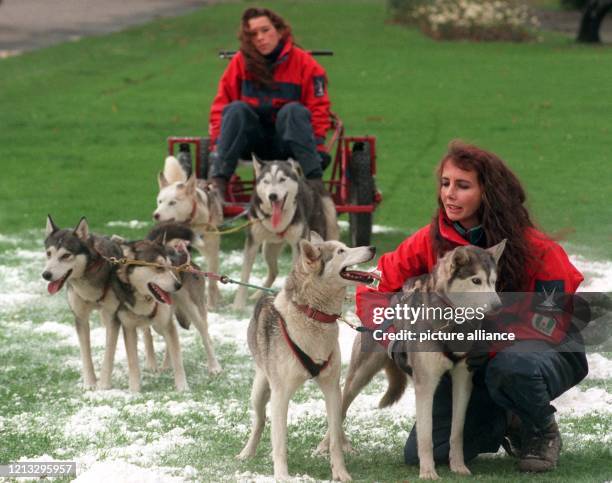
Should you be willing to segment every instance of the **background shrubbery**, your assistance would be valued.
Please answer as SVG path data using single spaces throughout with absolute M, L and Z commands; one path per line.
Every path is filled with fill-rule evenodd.
M 532 39 L 534 30 L 539 26 L 537 18 L 531 15 L 528 7 L 524 3 L 510 0 L 389 0 L 389 6 L 395 19 L 399 21 L 418 25 L 424 33 L 435 39 L 446 40 L 466 39 L 480 41 L 522 41 Z

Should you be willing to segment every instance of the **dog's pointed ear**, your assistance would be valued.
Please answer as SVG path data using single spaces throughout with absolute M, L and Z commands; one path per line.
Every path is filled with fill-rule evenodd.
M 319 249 L 311 244 L 308 240 L 302 239 L 299 243 L 299 247 L 303 268 L 308 272 L 313 272 L 318 271 L 320 265 L 321 259 L 321 253 Z
M 121 282 L 125 283 L 129 283 L 128 274 L 128 269 L 129 265 L 125 264 L 120 264 L 116 271 L 117 276 Z M 134 252 L 132 247 L 133 243 L 122 243 L 121 246 L 122 253 L 124 258 L 129 259 L 134 259 Z
M 77 225 L 74 230 L 74 232 L 81 240 L 86 241 L 89 237 L 89 230 L 88 223 L 86 217 L 82 217 Z
M 251 154 L 252 156 L 253 165 L 255 173 L 255 177 L 258 178 L 260 174 L 263 167 L 263 163 L 261 161 L 256 155 L 253 151 Z
M 48 214 L 47 217 L 46 228 L 45 233 L 45 237 L 47 237 L 59 230 L 59 229 L 55 224 L 50 214 Z
M 169 183 L 163 173 L 164 172 L 159 172 L 158 175 L 158 182 L 159 188 L 160 190 L 164 188 L 169 185 Z
M 195 174 L 192 174 L 187 180 L 184 185 L 187 193 L 191 195 L 192 194 L 196 193 L 197 182 Z
M 495 260 L 496 264 L 499 264 L 499 261 L 504 251 L 507 241 L 507 239 L 503 239 L 502 241 L 495 245 L 491 247 L 486 249 L 493 257 Z
M 309 239 L 311 243 L 318 244 L 324 243 L 324 241 L 322 237 L 315 231 L 310 231 L 310 234 Z
M 461 246 L 456 248 L 453 252 L 451 261 L 451 265 L 453 272 L 456 268 L 456 267 L 465 265 L 469 263 L 469 256 L 464 247 Z
M 287 161 L 290 163 L 292 171 L 299 177 L 297 178 L 304 178 L 304 173 L 301 166 L 299 162 L 291 158 Z

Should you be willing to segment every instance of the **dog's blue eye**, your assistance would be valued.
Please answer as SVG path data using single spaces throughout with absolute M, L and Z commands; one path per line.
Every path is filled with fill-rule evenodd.
M 481 285 L 482 282 L 480 278 L 473 278 L 472 281 L 475 285 Z

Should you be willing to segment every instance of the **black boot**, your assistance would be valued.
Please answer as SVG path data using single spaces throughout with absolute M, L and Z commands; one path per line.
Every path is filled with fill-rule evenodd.
M 561 436 L 557 424 L 553 418 L 553 422 L 548 425 L 545 429 L 539 430 L 525 430 L 520 459 L 518 465 L 521 472 L 544 472 L 554 469 L 557 465 L 562 444 Z

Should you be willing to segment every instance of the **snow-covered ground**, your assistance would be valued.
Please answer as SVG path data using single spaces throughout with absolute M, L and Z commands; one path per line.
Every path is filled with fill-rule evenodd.
M 198 480 L 198 471 L 189 466 L 183 468 L 167 467 L 160 463 L 160 456 L 179 447 L 191 445 L 192 441 L 180 425 L 171 430 L 164 430 L 157 415 L 164 414 L 176 417 L 192 414 L 207 414 L 215 418 L 218 428 L 226 427 L 247 437 L 249 424 L 236 424 L 235 420 L 244 408 L 241 402 L 230 400 L 221 406 L 188 399 L 180 401 L 152 401 L 124 390 L 114 389 L 110 391 L 84 393 L 74 413 L 65 422 L 65 437 L 94 440 L 109 430 L 121 432 L 126 442 L 123 446 L 102 449 L 91 446 L 76 458 L 79 468 L 77 482 L 168 482 Z M 71 325 L 58 319 L 57 314 L 67 313 L 64 295 L 50 297 L 40 276 L 44 265 L 44 256 L 39 234 L 30 240 L 28 249 L 21 244 L 22 237 L 0 236 L 0 331 L 32 333 L 53 338 L 55 346 L 78 348 L 76 333 Z M 369 431 L 373 444 L 380 445 L 388 428 L 372 425 L 371 420 L 384 420 L 391 424 L 400 419 L 413 419 L 415 415 L 414 393 L 407 390 L 399 404 L 384 410 L 377 409 L 378 401 L 383 391 L 376 393 L 365 392 L 356 399 L 349 412 L 350 428 L 349 432 Z M 589 388 L 573 387 L 554 402 L 561 418 L 575 418 L 596 414 L 612 417 L 612 392 L 598 386 Z M 246 335 L 247 317 L 238 317 L 222 311 L 210 313 L 209 322 L 211 334 L 215 343 L 234 343 L 239 355 L 247 352 Z M 594 262 L 574 253 L 571 261 L 587 276 L 581 290 L 596 291 L 612 291 L 612 262 Z M 289 424 L 294 426 L 311 417 L 319 417 L 325 413 L 323 400 L 315 395 L 304 401 L 292 403 L 289 413 Z M 588 381 L 612 381 L 612 360 L 598 354 L 588 354 L 590 369 Z M 21 425 L 25 434 L 35 424 L 25 413 L 7 418 L 0 416 L 0 430 Z M 341 324 L 340 339 L 343 363 L 348 362 L 355 332 L 347 325 Z M 34 322 L 16 317 L 25 307 L 37 306 L 49 312 L 48 320 Z M 237 271 L 242 263 L 242 253 L 235 251 L 223 256 L 223 266 L 228 272 Z M 274 481 L 269 476 L 240 471 L 231 477 L 237 481 Z M 126 417 L 143 417 L 148 421 L 141 432 L 131 430 L 120 422 Z M 104 348 L 104 330 L 93 323 L 91 338 L 94 350 Z M 65 366 L 80 372 L 81 363 L 77 350 L 63 362 Z M 48 461 L 60 458 L 63 451 L 59 448 L 54 456 L 24 457 L 27 461 Z M 140 228 L 141 222 L 109 222 L 108 227 L 118 226 Z M 125 364 L 125 354 L 121 342 L 116 357 L 117 365 Z M 254 278 L 255 283 L 263 281 L 263 267 L 258 264 Z M 351 322 L 357 319 L 348 305 L 344 317 Z M 610 441 L 610 434 L 593 435 L 597 441 Z M 197 340 L 193 331 L 180 335 L 185 340 Z M 397 427 L 400 437 L 407 436 L 407 428 Z M 315 481 L 305 474 L 295 481 Z M 223 292 L 232 292 L 232 287 L 222 286 Z M 384 227 L 377 227 L 375 231 L 389 231 Z M 15 370 L 19 368 L 8 366 L 2 370 Z M 4 350 L 11 351 L 10 343 Z M 233 377 L 226 372 L 224 377 Z M 381 438 L 375 437 L 378 430 Z

